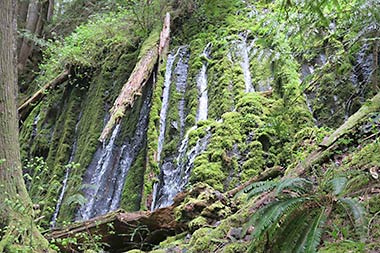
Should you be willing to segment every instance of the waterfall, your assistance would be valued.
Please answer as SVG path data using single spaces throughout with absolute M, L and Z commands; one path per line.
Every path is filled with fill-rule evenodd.
M 161 155 L 165 139 L 166 124 L 167 112 L 169 104 L 170 90 L 170 85 L 172 81 L 175 81 L 176 86 L 176 90 L 181 96 L 178 105 L 180 134 L 181 136 L 184 134 L 185 122 L 186 115 L 185 114 L 185 96 L 187 79 L 188 69 L 188 59 L 189 61 L 188 46 L 180 46 L 174 55 L 170 54 L 168 57 L 165 75 L 164 89 L 163 92 L 162 107 L 160 113 L 160 129 L 158 143 L 157 156 L 157 160 L 160 161 L 161 159 Z M 158 183 L 154 183 L 153 188 L 151 210 L 154 210 L 155 203 L 157 198 L 159 188 Z M 177 63 L 174 69 L 174 76 L 173 73 L 173 65 L 177 57 L 178 57 Z
M 74 160 L 75 155 L 77 148 L 77 140 L 76 135 L 77 137 L 79 123 L 82 115 L 81 111 L 78 117 L 74 132 L 75 139 L 73 145 L 68 163 L 66 167 L 64 179 L 62 183 L 62 187 L 61 190 L 56 206 L 51 222 L 51 227 L 54 228 L 55 226 L 63 200 L 66 191 L 67 185 L 67 184 L 71 170 L 71 165 L 70 165 Z
M 85 182 L 88 176 L 90 176 L 89 184 L 92 186 L 84 191 L 86 199 L 89 201 L 81 207 L 79 211 L 80 216 L 82 220 L 87 220 L 94 217 L 95 202 L 98 195 L 102 195 L 101 191 L 105 190 L 100 187 L 102 179 L 105 178 L 104 174 L 106 173 L 108 168 L 111 164 L 113 160 L 113 156 L 114 144 L 118 135 L 120 127 L 120 124 L 117 124 L 114 129 L 112 133 L 111 137 L 107 144 L 96 151 L 93 161 L 90 165 L 86 173 L 91 175 L 85 175 Z M 95 164 L 93 163 L 95 159 Z
M 202 138 L 198 140 L 195 146 L 187 153 L 188 148 L 189 136 L 190 132 L 196 129 L 194 125 L 187 133 L 180 146 L 178 155 L 176 159 L 176 167 L 172 161 L 165 162 L 162 166 L 163 184 L 160 190 L 160 195 L 154 208 L 160 208 L 168 206 L 172 204 L 175 196 L 184 189 L 189 180 L 192 168 L 195 160 L 198 155 L 204 151 L 207 147 L 208 142 L 211 135 L 209 132 Z
M 247 44 L 247 34 L 239 34 L 240 40 L 237 44 L 237 54 L 239 55 L 240 59 L 240 64 L 243 72 L 245 84 L 245 92 L 255 92 L 252 82 L 251 74 L 250 69 L 249 50 Z
M 175 196 L 182 191 L 188 182 L 195 159 L 198 155 L 206 149 L 210 136 L 210 132 L 204 137 L 198 140 L 195 146 L 188 152 L 189 133 L 198 127 L 193 126 L 186 134 L 182 141 L 176 158 L 174 161 L 169 159 L 163 162 L 161 168 L 161 177 L 160 188 L 158 185 L 154 186 L 155 190 L 153 197 L 152 209 L 165 207 L 171 205 Z M 207 80 L 207 61 L 204 61 L 197 77 L 197 85 L 199 93 L 199 98 L 196 122 L 207 119 L 208 111 Z M 202 54 L 202 57 L 209 58 L 211 47 L 211 42 L 205 48 Z M 184 98 L 180 103 L 179 109 L 184 109 Z M 179 110 L 181 115 L 184 117 L 184 110 Z
M 121 127 L 121 123 L 117 124 L 113 130 L 111 137 L 108 142 L 96 151 L 92 161 L 88 167 L 83 180 L 84 185 L 91 185 L 84 190 L 87 201 L 80 209 L 77 215 L 77 220 L 86 220 L 106 213 L 115 210 L 119 207 L 125 181 L 129 171 L 138 154 L 145 144 L 149 116 L 150 104 L 152 92 L 148 87 L 148 93 L 143 102 L 134 134 L 131 138 L 126 138 L 120 147 L 116 144 L 120 138 Z
M 186 116 L 185 111 L 185 94 L 187 86 L 188 66 L 189 56 L 188 47 L 182 47 L 180 51 L 180 57 L 176 66 L 174 70 L 175 77 L 176 89 L 177 93 L 179 93 L 181 97 L 178 103 L 179 122 L 180 134 L 181 138 L 184 134 L 185 128 L 185 120 Z
M 166 127 L 166 119 L 168 107 L 169 105 L 170 89 L 172 78 L 172 72 L 173 64 L 175 60 L 181 49 L 180 47 L 176 52 L 175 54 L 170 53 L 167 60 L 163 91 L 162 100 L 162 105 L 160 113 L 160 121 L 159 136 L 158 140 L 157 157 L 157 161 L 160 161 L 162 149 L 163 149 L 164 140 Z
M 208 66 L 207 60 L 203 62 L 201 69 L 197 77 L 197 85 L 199 92 L 199 100 L 198 111 L 196 120 L 198 121 L 202 120 L 206 120 L 208 115 L 208 96 L 207 92 L 208 88 L 207 75 L 207 64 Z M 204 58 L 209 59 L 209 56 L 212 44 L 210 42 L 205 48 L 202 54 Z
M 35 117 L 33 121 L 32 128 L 33 126 L 31 137 L 33 140 L 34 138 L 37 134 L 38 130 L 37 126 L 40 119 L 40 113 L 38 113 Z
M 373 81 L 371 79 L 374 72 L 375 74 L 375 69 L 373 69 L 373 64 L 374 60 L 373 55 L 370 51 L 370 44 L 364 44 L 360 49 L 356 56 L 355 63 L 350 79 L 355 90 L 355 93 L 351 94 L 351 95 L 346 102 L 345 107 L 345 113 L 344 117 L 345 121 L 351 116 L 352 112 L 352 106 L 354 98 L 359 98 L 362 104 L 365 100 L 365 96 L 364 91 L 367 89 L 364 87 Z
M 139 115 L 139 119 L 133 139 L 129 142 L 127 142 L 123 145 L 121 154 L 122 158 L 119 167 L 120 167 L 119 172 L 116 183 L 115 191 L 112 197 L 110 209 L 109 211 L 115 210 L 119 208 L 123 189 L 127 174 L 132 165 L 141 149 L 145 146 L 146 134 L 148 126 L 150 105 L 151 100 L 152 92 L 150 91 L 145 99 Z

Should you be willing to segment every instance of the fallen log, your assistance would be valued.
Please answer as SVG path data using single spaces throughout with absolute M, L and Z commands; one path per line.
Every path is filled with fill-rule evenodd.
M 18 112 L 20 121 L 24 121 L 32 110 L 42 99 L 47 93 L 47 91 L 53 89 L 60 84 L 68 80 L 70 71 L 69 70 L 65 70 L 50 82 L 45 85 L 24 102 L 18 107 Z
M 169 43 L 170 29 L 170 14 L 167 12 L 164 22 L 162 30 L 160 34 L 154 31 L 142 46 L 143 50 L 135 67 L 127 82 L 124 85 L 119 95 L 115 101 L 112 108 L 110 110 L 110 118 L 103 130 L 99 138 L 99 142 L 104 142 L 115 125 L 123 116 L 128 107 L 132 107 L 136 96 L 140 94 L 142 89 L 149 79 L 162 54 Z
M 366 103 L 354 114 L 336 130 L 329 136 L 324 139 L 319 145 L 318 149 L 312 152 L 304 161 L 300 162 L 297 166 L 286 173 L 286 177 L 296 177 L 303 176 L 313 165 L 323 161 L 327 156 L 330 150 L 334 149 L 337 141 L 338 140 L 343 137 L 353 129 L 357 127 L 360 122 L 364 119 L 370 114 L 374 112 L 380 112 L 380 93 L 379 93 Z
M 96 236 L 99 240 L 90 243 L 99 243 L 107 250 L 111 252 L 120 252 L 131 249 L 136 248 L 148 250 L 169 236 L 172 236 L 185 230 L 185 225 L 175 220 L 174 206 L 170 207 L 159 209 L 154 212 L 146 211 L 128 213 L 120 210 L 82 222 L 75 223 L 65 229 L 52 231 L 50 234 L 46 235 L 47 239 L 55 242 L 62 252 L 79 252 L 88 241 Z M 76 238 L 75 243 L 64 243 L 65 238 Z
M 175 196 L 173 205 L 163 208 L 157 209 L 152 212 L 148 211 L 142 211 L 130 213 L 120 210 L 115 211 L 102 216 L 95 217 L 89 220 L 75 223 L 60 229 L 56 229 L 45 235 L 46 238 L 60 248 L 61 252 L 83 252 L 83 245 L 89 245 L 93 250 L 95 242 L 109 253 L 117 252 L 124 252 L 128 250 L 135 249 L 150 250 L 168 237 L 185 231 L 189 231 L 189 222 L 195 218 L 200 216 L 204 216 L 211 222 L 215 222 L 220 219 L 219 215 L 225 215 L 218 212 L 222 207 L 208 209 L 213 204 L 219 202 L 223 203 L 228 210 L 234 209 L 234 204 L 222 194 L 205 184 L 200 183 L 192 187 L 189 191 L 181 192 Z M 97 238 L 96 241 L 92 238 Z
M 271 179 L 283 174 L 284 172 L 284 168 L 280 166 L 276 166 L 269 168 L 261 173 L 259 175 L 252 178 L 248 181 L 241 185 L 225 193 L 226 196 L 229 197 L 234 197 L 237 193 L 241 191 L 248 186 L 253 183 L 266 180 L 269 179 Z

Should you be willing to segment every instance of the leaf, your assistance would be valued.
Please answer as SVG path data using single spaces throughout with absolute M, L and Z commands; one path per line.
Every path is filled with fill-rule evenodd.
M 292 198 L 290 199 L 283 199 L 273 203 L 269 208 L 265 208 L 264 214 L 262 216 L 258 211 L 253 217 L 255 221 L 253 224 L 254 226 L 254 230 L 252 234 L 252 238 L 258 240 L 267 230 L 273 226 L 277 225 L 281 217 L 285 215 L 289 215 L 291 213 L 301 205 L 304 202 L 309 198 Z M 254 242 L 251 246 L 252 249 L 256 248 Z
M 81 194 L 77 193 L 78 194 L 75 194 L 71 196 L 66 200 L 66 204 L 70 206 L 74 204 L 82 205 L 86 203 L 87 203 L 87 199 Z
M 320 211 L 314 218 L 311 225 L 310 225 L 303 242 L 302 243 L 301 248 L 305 250 L 300 251 L 298 252 L 303 252 L 312 253 L 316 252 L 321 240 L 321 238 L 323 231 L 323 227 L 327 218 L 326 213 L 326 209 L 324 206 Z
M 332 189 L 335 196 L 342 194 L 346 187 L 348 181 L 346 177 L 338 177 L 333 179 L 329 182 L 331 185 Z
M 304 188 L 311 186 L 312 184 L 312 182 L 303 178 L 286 178 L 279 183 L 276 188 L 276 194 L 282 193 L 281 192 L 285 189 L 289 189 L 294 190 L 297 192 L 302 192 L 302 193 L 306 192 L 306 189 Z
M 338 203 L 340 203 L 345 209 L 351 213 L 354 218 L 354 222 L 355 228 L 361 240 L 361 241 L 365 241 L 366 231 L 367 227 L 366 226 L 366 222 L 365 211 L 363 207 L 360 203 L 360 202 L 354 199 L 350 198 L 339 198 Z
M 262 182 L 257 182 L 250 185 L 243 190 L 246 193 L 248 193 L 248 197 L 249 199 L 259 194 L 273 190 L 277 184 L 277 182 L 269 181 L 260 181 Z

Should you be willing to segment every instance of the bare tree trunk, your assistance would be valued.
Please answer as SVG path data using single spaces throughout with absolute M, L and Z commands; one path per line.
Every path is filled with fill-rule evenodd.
M 31 201 L 27 193 L 23 179 L 21 168 L 17 113 L 16 103 L 17 85 L 17 80 L 15 50 L 16 38 L 15 40 L 16 24 L 16 0 L 3 0 L 0 10 L 0 107 L 0 208 L 0 252 L 24 252 L 28 251 L 41 252 L 48 249 L 47 241 L 40 234 L 33 223 L 33 211 Z
M 49 2 L 47 16 L 46 20 L 48 23 L 51 22 L 54 12 L 54 4 L 55 4 L 54 0 L 49 0 Z
M 17 24 L 19 29 L 21 30 L 25 29 L 27 16 L 28 12 L 29 2 L 29 0 L 18 0 L 17 3 Z M 21 47 L 23 39 L 20 36 L 17 40 L 17 52 L 20 52 Z
M 31 33 L 32 34 L 34 34 L 36 30 L 39 17 L 40 5 L 38 0 L 31 0 L 30 4 L 29 5 L 26 23 L 25 30 Z M 18 68 L 21 69 L 25 66 L 26 62 L 32 51 L 32 47 L 33 45 L 31 40 L 27 38 L 23 38 L 19 54 L 19 57 Z
M 168 46 L 170 33 L 170 14 L 167 13 L 160 36 L 156 35 L 154 30 L 150 37 L 146 40 L 148 45 L 143 44 L 142 48 L 148 47 L 143 54 L 139 56 L 140 59 L 137 63 L 127 82 L 123 87 L 113 106 L 110 111 L 111 116 L 103 130 L 99 139 L 100 142 L 104 142 L 115 125 L 120 121 L 128 107 L 132 107 L 136 96 L 140 95 L 142 89 L 152 74 L 154 68 L 158 63 L 161 54 L 166 52 Z

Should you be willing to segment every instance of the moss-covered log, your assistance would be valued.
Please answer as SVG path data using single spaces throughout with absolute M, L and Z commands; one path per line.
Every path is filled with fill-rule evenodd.
M 165 50 L 169 41 L 170 31 L 170 16 L 168 13 L 167 15 L 160 35 L 157 31 L 153 31 L 150 36 L 143 45 L 140 53 L 139 60 L 128 80 L 123 87 L 118 97 L 115 101 L 113 106 L 110 110 L 111 117 L 104 128 L 99 139 L 103 143 L 119 119 L 123 117 L 128 107 L 132 107 L 135 100 L 135 97 L 141 95 L 142 89 L 149 79 L 157 63 L 160 56 Z
M 329 151 L 333 149 L 337 141 L 341 138 L 347 134 L 361 123 L 363 119 L 369 116 L 371 113 L 380 111 L 380 93 L 379 93 L 365 104 L 343 124 L 329 136 L 324 139 L 319 145 L 318 149 L 314 151 L 303 161 L 298 164 L 295 168 L 288 172 L 288 176 L 301 176 L 305 174 L 313 165 L 319 162 L 325 158 Z
M 50 82 L 46 84 L 18 107 L 19 119 L 22 121 L 24 121 L 32 110 L 42 99 L 47 93 L 47 91 L 53 89 L 58 85 L 68 80 L 70 71 L 69 70 L 65 70 Z

